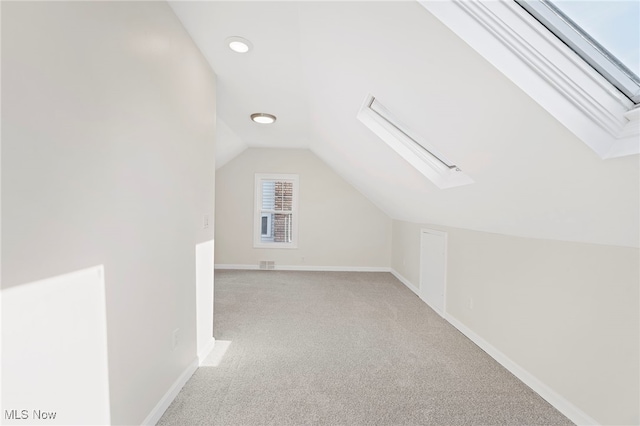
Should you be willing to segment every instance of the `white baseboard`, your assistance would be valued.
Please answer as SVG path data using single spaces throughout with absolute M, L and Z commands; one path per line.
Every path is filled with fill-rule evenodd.
M 507 356 L 451 315 L 445 312 L 444 318 L 511 373 L 537 393 L 559 411 L 577 425 L 598 425 L 599 423 L 527 371 L 509 358 Z M 391 268 L 390 272 L 401 282 L 414 293 L 419 296 L 419 289 L 408 280 L 395 270 Z
M 570 420 L 578 425 L 598 425 L 599 423 L 527 371 L 509 358 L 503 353 L 485 340 L 458 320 L 449 314 L 445 314 L 445 319 L 449 322 L 473 342 L 525 384 L 537 393 Z
M 396 278 L 414 293 L 419 296 L 419 289 L 416 287 L 407 279 L 394 269 L 392 268 L 391 267 L 390 271 Z
M 210 341 L 199 351 L 198 356 L 198 365 L 200 366 L 207 357 L 210 354 L 214 347 L 215 343 L 215 338 L 212 337 Z
M 248 264 L 215 264 L 213 269 L 230 270 L 258 270 L 260 266 L 256 265 Z
M 196 358 L 184 371 L 173 384 L 145 419 L 142 423 L 142 425 L 156 425 L 156 424 L 184 386 L 198 368 L 198 359 Z
M 291 271 L 308 271 L 347 272 L 392 272 L 389 267 L 350 266 L 323 266 L 301 265 L 280 265 L 276 264 L 274 270 Z M 259 265 L 245 264 L 216 264 L 214 269 L 220 269 L 253 270 L 260 270 Z
M 316 271 L 339 272 L 388 272 L 390 271 L 388 267 L 348 266 L 304 266 L 300 265 L 284 266 L 280 266 L 276 265 L 276 270 L 304 271 Z
M 520 380 L 573 422 L 578 425 L 598 425 L 599 423 L 519 365 L 454 317 L 445 312 L 444 318 L 462 333 Z M 389 272 L 410 290 L 420 297 L 419 289 L 393 268 L 381 267 L 309 266 L 276 266 L 276 270 L 299 271 L 376 272 Z M 214 269 L 230 269 L 259 270 L 258 265 L 243 265 L 217 264 Z M 166 407 L 165 406 L 156 421 L 160 418 Z

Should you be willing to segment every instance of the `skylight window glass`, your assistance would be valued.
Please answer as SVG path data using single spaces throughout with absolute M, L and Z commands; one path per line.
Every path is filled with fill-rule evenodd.
M 640 2 L 633 0 L 611 0 L 607 1 L 571 0 L 515 0 L 519 4 L 559 38 L 630 99 L 635 103 L 640 103 L 640 22 Z
M 634 0 L 616 1 L 560 1 L 552 0 L 553 4 L 570 18 L 581 28 L 598 42 L 625 66 L 637 76 L 640 76 L 640 2 Z

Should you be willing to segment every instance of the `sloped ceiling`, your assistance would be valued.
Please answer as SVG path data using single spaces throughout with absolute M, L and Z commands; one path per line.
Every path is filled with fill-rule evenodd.
M 602 161 L 563 126 L 416 2 L 214 2 L 173 2 L 172 7 L 218 76 L 218 119 L 222 129 L 217 142 L 221 166 L 246 147 L 309 148 L 392 218 L 529 237 L 638 247 L 640 230 L 640 171 L 638 155 Z M 475 184 L 440 191 L 356 119 L 357 111 L 369 93 L 475 180 Z M 252 52 L 242 55 L 230 51 L 223 41 L 230 36 L 242 36 L 254 43 Z M 279 116 L 275 126 L 260 126 L 248 120 L 252 112 L 268 112 Z

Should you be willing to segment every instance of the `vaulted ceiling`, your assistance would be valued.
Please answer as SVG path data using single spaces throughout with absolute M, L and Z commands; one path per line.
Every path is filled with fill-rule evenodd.
M 174 2 L 170 4 L 218 76 L 218 168 L 247 147 L 308 148 L 393 218 L 520 236 L 638 247 L 640 230 L 640 171 L 638 154 L 604 161 L 532 99 L 415 1 L 373 2 Z M 440 190 L 355 118 L 367 94 L 372 94 L 399 119 L 472 177 L 475 184 Z M 224 41 L 228 36 L 241 36 L 253 42 L 253 49 L 245 55 L 230 51 Z M 250 113 L 267 112 L 279 117 L 275 125 L 261 126 L 249 120 Z

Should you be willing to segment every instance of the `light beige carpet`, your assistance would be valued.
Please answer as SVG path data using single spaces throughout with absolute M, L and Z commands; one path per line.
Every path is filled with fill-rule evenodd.
M 221 343 L 207 364 L 216 364 L 222 348 L 228 347 L 218 366 L 200 367 L 159 421 L 160 425 L 421 425 L 563 425 L 572 423 L 434 312 L 389 273 L 292 272 L 288 271 L 219 271 L 215 275 L 215 337 Z

